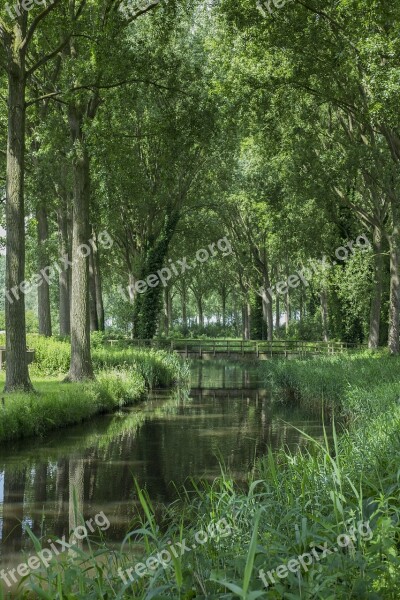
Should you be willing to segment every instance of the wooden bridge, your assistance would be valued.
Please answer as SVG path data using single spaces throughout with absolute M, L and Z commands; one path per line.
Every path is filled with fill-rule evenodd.
M 251 359 L 266 360 L 272 358 L 290 358 L 312 356 L 329 355 L 359 350 L 366 346 L 341 342 L 311 342 L 292 340 L 259 341 L 253 340 L 193 339 L 177 339 L 173 340 L 159 339 L 146 340 L 134 339 L 127 340 L 108 340 L 111 345 L 127 345 L 139 348 L 155 348 L 174 352 L 184 357 L 189 358 L 212 359 L 216 358 L 227 359 Z

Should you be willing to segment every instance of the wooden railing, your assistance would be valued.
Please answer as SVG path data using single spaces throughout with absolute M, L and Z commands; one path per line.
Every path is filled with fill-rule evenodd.
M 205 353 L 214 355 L 223 353 L 228 355 L 235 354 L 250 354 L 276 356 L 287 356 L 293 354 L 304 356 L 308 354 L 333 354 L 357 350 L 366 347 L 359 344 L 351 344 L 343 342 L 326 342 L 318 341 L 314 342 L 293 340 L 277 340 L 271 341 L 207 339 L 176 339 L 172 340 L 162 339 L 143 340 L 139 339 L 109 340 L 110 345 L 124 346 L 128 345 L 139 348 L 154 348 L 175 351 L 180 353 L 201 355 Z

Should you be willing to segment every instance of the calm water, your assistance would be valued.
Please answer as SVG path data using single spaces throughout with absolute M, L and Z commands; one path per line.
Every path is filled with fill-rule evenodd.
M 134 478 L 147 489 L 153 502 L 167 502 L 176 498 L 176 490 L 192 477 L 212 478 L 218 474 L 222 462 L 239 480 L 244 480 L 255 458 L 264 454 L 269 446 L 276 448 L 285 445 L 294 449 L 306 442 L 290 424 L 322 438 L 322 423 L 304 413 L 272 404 L 269 393 L 258 379 L 256 370 L 238 364 L 197 362 L 192 366 L 192 386 L 190 397 L 181 397 L 176 393 L 155 393 L 148 402 L 117 415 L 102 416 L 88 424 L 59 431 L 43 440 L 29 440 L 0 449 L 0 569 L 21 561 L 20 551 L 31 551 L 31 544 L 22 524 L 27 523 L 38 537 L 67 535 L 72 528 L 73 502 L 72 489 L 76 489 L 76 502 L 86 520 L 103 511 L 111 523 L 106 535 L 110 541 L 121 542 L 136 511 Z

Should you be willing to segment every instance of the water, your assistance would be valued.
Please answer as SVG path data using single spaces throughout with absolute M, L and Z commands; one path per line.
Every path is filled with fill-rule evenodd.
M 307 442 L 292 425 L 322 439 L 321 421 L 301 411 L 273 404 L 268 391 L 260 380 L 256 368 L 230 363 L 196 361 L 192 368 L 192 388 L 189 398 L 172 392 L 154 393 L 149 401 L 118 414 L 102 416 L 86 424 L 58 431 L 42 440 L 30 439 L 0 449 L 0 568 L 7 568 L 22 561 L 21 551 L 32 552 L 32 544 L 22 525 L 27 523 L 39 538 L 53 535 L 59 538 L 73 530 L 73 512 L 74 498 L 72 490 L 76 490 L 75 502 L 86 520 L 103 511 L 111 524 L 105 535 L 110 542 L 121 542 L 137 509 L 134 479 L 147 490 L 155 504 L 172 501 L 183 484 L 190 485 L 190 477 L 211 479 L 220 473 L 220 462 L 239 480 L 243 482 L 256 457 L 265 454 L 269 447 L 278 448 L 285 445 L 293 450 Z

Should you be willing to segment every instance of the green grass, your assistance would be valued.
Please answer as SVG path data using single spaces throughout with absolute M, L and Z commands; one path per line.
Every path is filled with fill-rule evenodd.
M 94 339 L 92 346 L 92 360 L 95 371 L 112 368 L 118 368 L 133 369 L 142 375 L 148 388 L 161 387 L 170 387 L 175 384 L 188 379 L 188 367 L 177 355 L 163 351 L 151 350 L 137 350 L 133 348 L 119 348 L 105 347 Z M 66 341 L 62 341 L 52 338 L 46 338 L 32 334 L 28 336 L 28 345 L 35 349 L 35 361 L 32 366 L 37 374 L 44 375 L 66 374 L 69 368 L 70 360 L 70 344 Z
M 21 393 L 3 394 L 0 409 L 0 443 L 23 437 L 36 436 L 42 436 L 52 429 L 64 427 L 82 422 L 99 413 L 110 412 L 128 404 L 132 404 L 143 399 L 146 394 L 145 382 L 141 375 L 133 371 L 114 370 L 99 373 L 95 381 L 88 383 L 63 383 L 58 379 L 34 379 L 35 393 Z M 0 385 L 4 385 L 4 374 L 0 378 Z
M 400 357 L 392 357 L 385 352 L 377 353 L 365 352 L 312 359 L 281 361 L 270 361 L 260 367 L 261 373 L 272 388 L 275 399 L 286 401 L 291 399 L 303 407 L 320 410 L 322 406 L 330 413 L 352 421 L 371 417 L 389 409 L 392 404 L 400 397 Z

